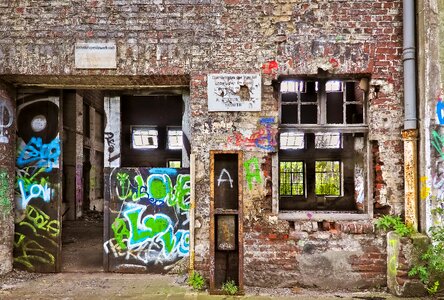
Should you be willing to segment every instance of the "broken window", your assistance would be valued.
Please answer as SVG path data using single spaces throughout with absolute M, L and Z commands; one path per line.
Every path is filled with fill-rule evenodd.
M 132 147 L 135 149 L 154 149 L 158 148 L 158 132 L 156 128 L 150 127 L 132 127 Z
M 362 209 L 363 189 L 365 159 L 365 140 L 367 129 L 365 114 L 365 101 L 366 93 L 360 87 L 360 80 L 346 80 L 345 79 L 295 79 L 281 81 L 280 88 L 281 112 L 279 142 L 279 210 L 312 210 L 355 211 Z

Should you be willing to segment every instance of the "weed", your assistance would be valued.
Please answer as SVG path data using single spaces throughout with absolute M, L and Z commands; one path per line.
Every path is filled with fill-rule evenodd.
M 188 283 L 193 289 L 198 291 L 203 289 L 205 285 L 205 280 L 202 275 L 195 271 L 193 271 L 191 275 L 188 279 Z
M 414 229 L 408 226 L 403 222 L 399 216 L 386 215 L 381 217 L 376 221 L 376 226 L 377 228 L 382 230 L 387 231 L 393 230 L 401 236 L 405 237 L 409 236 L 415 232 Z
M 222 284 L 222 291 L 227 294 L 230 295 L 234 295 L 238 292 L 238 288 L 234 280 L 230 280 Z

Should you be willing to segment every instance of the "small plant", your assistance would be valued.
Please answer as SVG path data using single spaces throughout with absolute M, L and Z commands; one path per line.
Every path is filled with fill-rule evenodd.
M 205 280 L 202 275 L 195 271 L 193 271 L 191 275 L 188 279 L 188 283 L 193 289 L 198 291 L 203 289 L 205 285 Z
M 427 291 L 431 294 L 435 294 L 440 286 L 440 282 L 438 278 L 442 277 L 444 273 L 444 227 L 440 226 L 434 226 L 436 227 L 431 227 L 429 232 L 431 237 L 432 243 L 428 247 L 425 253 L 420 256 L 421 261 L 410 270 L 408 274 L 410 276 L 418 276 L 422 283 L 426 285 Z
M 399 216 L 386 215 L 381 217 L 376 221 L 376 227 L 379 229 L 386 231 L 393 230 L 401 236 L 405 237 L 410 235 L 414 233 L 414 229 L 410 227 L 405 224 L 404 223 Z
M 234 295 L 238 292 L 238 288 L 234 280 L 230 280 L 222 284 L 222 291 L 226 294 L 230 295 Z

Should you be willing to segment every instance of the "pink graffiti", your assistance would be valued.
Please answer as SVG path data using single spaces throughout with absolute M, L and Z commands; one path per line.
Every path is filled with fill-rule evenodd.
M 329 58 L 331 59 L 329 61 L 333 68 L 337 68 L 339 67 L 339 63 L 337 59 L 333 58 Z

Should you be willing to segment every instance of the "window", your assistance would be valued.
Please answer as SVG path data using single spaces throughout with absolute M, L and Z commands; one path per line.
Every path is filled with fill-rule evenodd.
M 167 145 L 168 143 L 168 149 L 175 150 L 182 149 L 183 144 L 182 131 L 180 127 L 169 127 L 167 137 L 168 135 L 168 140 Z
M 132 127 L 132 145 L 133 149 L 157 149 L 158 147 L 158 131 L 156 128 L 150 127 Z
M 362 209 L 363 187 L 359 182 L 364 182 L 364 163 L 366 155 L 366 139 L 367 127 L 365 113 L 365 92 L 360 87 L 360 80 L 354 80 L 331 78 L 333 79 L 295 79 L 282 81 L 280 87 L 280 101 L 281 109 L 279 143 L 279 210 L 357 211 Z

